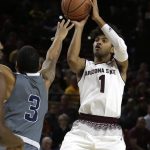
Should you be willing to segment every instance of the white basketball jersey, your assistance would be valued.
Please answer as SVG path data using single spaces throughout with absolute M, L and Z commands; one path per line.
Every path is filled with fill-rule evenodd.
M 125 84 L 121 77 L 120 73 L 116 64 L 115 60 L 109 63 L 96 64 L 92 61 L 90 61 L 86 60 L 86 65 L 82 76 L 80 81 L 78 83 L 80 94 L 80 104 L 79 113 L 82 113 L 94 115 L 112 117 L 119 118 L 121 113 L 121 106 L 123 93 Z

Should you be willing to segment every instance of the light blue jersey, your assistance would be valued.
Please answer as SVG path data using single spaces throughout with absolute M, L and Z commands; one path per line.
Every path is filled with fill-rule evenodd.
M 41 74 L 35 73 L 37 74 L 30 74 L 26 75 L 22 74 L 16 74 L 16 83 L 13 91 L 11 96 L 8 100 L 5 105 L 5 121 L 8 128 L 12 130 L 14 133 L 30 139 L 36 142 L 40 142 L 41 134 L 43 126 L 44 117 L 48 109 L 48 92 L 45 85 L 44 80 L 40 75 Z

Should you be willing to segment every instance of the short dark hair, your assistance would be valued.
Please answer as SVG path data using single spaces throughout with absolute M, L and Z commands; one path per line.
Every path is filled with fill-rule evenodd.
M 105 35 L 104 34 L 102 30 L 101 30 L 99 26 L 97 27 L 91 31 L 90 36 L 93 41 L 97 36 Z M 123 36 L 121 32 L 121 30 L 120 30 L 114 25 L 109 23 L 109 25 L 122 39 L 123 37 Z
M 38 71 L 39 67 L 39 55 L 36 49 L 33 47 L 29 45 L 27 45 L 23 46 L 18 52 L 17 59 L 17 66 L 20 73 L 34 73 Z

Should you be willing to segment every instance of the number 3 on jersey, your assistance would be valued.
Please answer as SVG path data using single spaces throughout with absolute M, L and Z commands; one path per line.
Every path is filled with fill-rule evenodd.
M 103 93 L 104 93 L 105 85 L 105 75 L 101 75 L 99 78 L 99 79 L 101 83 L 100 92 Z
M 30 122 L 36 122 L 38 118 L 38 110 L 40 106 L 40 100 L 41 100 L 39 96 L 35 95 L 30 95 L 28 99 L 29 104 L 30 102 L 29 110 L 27 113 L 26 111 L 24 116 L 25 120 L 29 121 Z

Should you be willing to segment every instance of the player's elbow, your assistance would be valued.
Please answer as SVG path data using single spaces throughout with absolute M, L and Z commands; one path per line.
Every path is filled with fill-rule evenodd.
M 122 44 L 122 51 L 127 52 L 127 46 L 124 42 L 124 44 Z
M 45 75 L 45 79 L 51 82 L 52 83 L 54 81 L 55 77 L 55 71 L 55 70 L 48 73 Z
M 119 46 L 114 49 L 114 55 L 115 59 L 121 62 L 123 62 L 127 60 L 128 58 L 127 47 L 125 43 L 124 42 L 123 40 L 122 42 L 120 42 Z
M 76 68 L 75 70 L 76 66 L 75 68 L 76 64 L 74 60 L 67 59 L 68 64 L 72 72 L 76 73 Z
M 122 38 L 119 38 L 118 41 L 118 46 L 117 47 L 123 51 L 127 51 L 127 46 Z
M 68 55 L 67 58 L 68 65 L 69 63 L 70 65 L 74 64 L 77 60 L 76 58 Z

